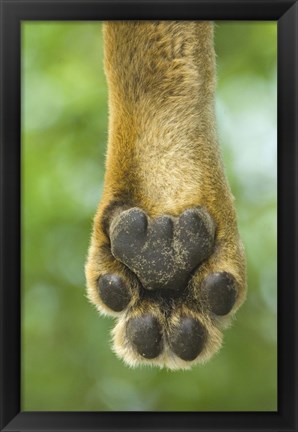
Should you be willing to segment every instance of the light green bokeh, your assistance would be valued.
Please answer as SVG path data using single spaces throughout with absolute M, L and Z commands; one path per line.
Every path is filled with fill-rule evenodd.
M 248 297 L 231 328 L 226 331 L 222 350 L 207 365 L 194 367 L 191 371 L 172 372 L 151 368 L 128 369 L 111 351 L 109 333 L 114 324 L 112 319 L 100 317 L 85 296 L 84 266 L 93 218 L 102 190 L 107 132 L 107 89 L 102 64 L 103 53 L 101 22 L 24 22 L 22 26 L 22 410 L 46 410 L 105 411 L 110 410 L 197 411 L 273 411 L 277 409 L 277 344 L 276 212 L 277 178 L 276 25 L 272 22 L 216 22 L 217 74 L 218 80 L 216 105 L 219 137 L 227 173 L 235 199 L 241 235 L 245 244 L 248 267 Z

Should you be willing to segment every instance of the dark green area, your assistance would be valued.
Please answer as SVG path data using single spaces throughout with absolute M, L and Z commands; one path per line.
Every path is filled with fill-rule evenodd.
M 194 367 L 191 371 L 172 372 L 151 368 L 128 369 L 111 351 L 109 333 L 113 325 L 113 319 L 100 317 L 85 296 L 84 266 L 93 218 L 102 190 L 107 132 L 107 90 L 102 64 L 103 54 L 101 24 L 86 22 L 28 22 L 22 24 L 22 410 L 193 410 L 198 411 L 277 410 L 276 303 L 277 299 L 276 258 L 276 24 L 267 22 L 218 22 L 216 29 L 217 70 L 218 74 L 217 109 L 219 138 L 232 191 L 235 196 L 241 234 L 245 244 L 248 264 L 248 297 L 231 328 L 226 331 L 222 350 L 206 365 Z

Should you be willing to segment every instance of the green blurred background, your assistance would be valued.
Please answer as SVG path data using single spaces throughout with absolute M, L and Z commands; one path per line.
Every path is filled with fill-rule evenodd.
M 236 202 L 240 231 L 245 245 L 248 265 L 248 299 L 238 313 L 235 324 L 226 332 L 222 350 L 207 365 L 194 367 L 191 371 L 172 372 L 153 368 L 128 369 L 110 350 L 110 333 L 114 319 L 100 317 L 85 296 L 84 267 L 94 212 L 101 197 L 104 171 L 104 158 L 107 139 L 107 89 L 103 69 L 102 23 L 98 22 L 23 22 L 22 27 L 22 410 L 117 410 L 272 411 L 277 410 L 277 323 L 276 238 L 277 150 L 276 123 L 277 107 L 276 62 L 277 30 L 275 22 L 216 22 L 217 73 L 218 77 L 217 108 L 218 131 L 228 177 Z

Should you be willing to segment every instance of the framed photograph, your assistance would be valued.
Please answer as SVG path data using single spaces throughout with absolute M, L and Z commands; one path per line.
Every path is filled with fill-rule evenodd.
M 273 0 L 201 1 L 53 1 L 1 0 L 1 357 L 1 431 L 122 431 L 126 430 L 167 431 L 297 431 L 297 359 L 297 284 L 296 275 L 297 245 L 297 45 L 298 7 L 296 1 Z

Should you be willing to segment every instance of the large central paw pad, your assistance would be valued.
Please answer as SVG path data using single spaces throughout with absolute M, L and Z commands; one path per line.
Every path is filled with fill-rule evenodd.
M 113 256 L 124 264 L 137 275 L 144 288 L 151 290 L 164 289 L 181 290 L 186 286 L 191 273 L 200 263 L 211 255 L 214 246 L 215 226 L 209 214 L 201 208 L 189 209 L 182 213 L 180 217 L 162 216 L 151 220 L 142 209 L 132 208 L 117 215 L 112 222 L 110 228 L 111 249 Z

